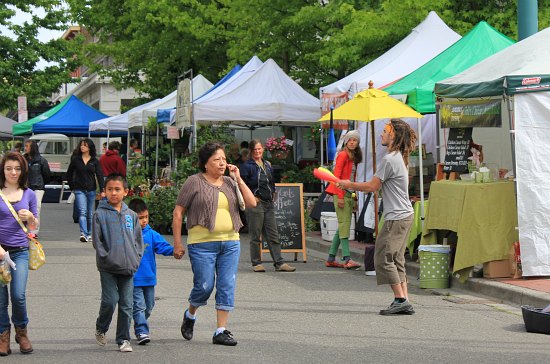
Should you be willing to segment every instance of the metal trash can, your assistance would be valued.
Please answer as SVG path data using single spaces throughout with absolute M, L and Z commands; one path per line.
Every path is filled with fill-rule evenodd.
M 450 246 L 444 245 L 420 245 L 418 249 L 420 260 L 420 288 L 449 288 L 449 273 L 450 251 Z

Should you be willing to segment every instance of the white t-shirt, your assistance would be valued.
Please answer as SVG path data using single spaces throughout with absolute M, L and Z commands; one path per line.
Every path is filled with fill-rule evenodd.
M 384 157 L 375 174 L 382 182 L 382 196 L 384 204 L 384 216 L 385 220 L 401 220 L 408 217 L 414 213 L 412 206 L 409 199 L 408 188 L 408 171 L 406 167 L 401 153 L 397 151 L 389 153 Z

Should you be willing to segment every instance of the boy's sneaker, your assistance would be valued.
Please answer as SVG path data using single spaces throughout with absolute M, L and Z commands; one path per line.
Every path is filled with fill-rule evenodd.
M 187 340 L 191 340 L 193 336 L 193 331 L 194 325 L 196 320 L 191 319 L 187 317 L 187 309 L 184 314 L 183 323 L 182 321 L 181 330 L 182 336 Z
M 105 333 L 99 332 L 101 331 L 96 330 L 95 334 L 96 342 L 97 344 L 101 346 L 105 346 L 107 341 Z
M 414 310 L 412 306 L 408 300 L 404 300 L 406 301 L 400 303 L 400 302 L 395 301 L 391 303 L 392 304 L 385 309 L 379 311 L 380 315 L 385 315 L 406 314 L 414 314 Z
M 213 336 L 213 344 L 218 345 L 230 346 L 234 346 L 237 345 L 237 341 L 233 338 L 231 332 L 227 330 L 224 330 L 223 332 Z
M 83 234 L 81 232 L 80 237 L 80 242 L 82 242 L 86 243 L 87 241 L 87 237 Z
M 119 350 L 121 352 L 133 352 L 133 349 L 129 341 L 128 340 L 124 340 L 122 343 L 121 345 L 120 343 Z
M 144 345 L 150 342 L 150 336 L 147 334 L 144 333 L 137 335 L 137 339 L 138 345 Z

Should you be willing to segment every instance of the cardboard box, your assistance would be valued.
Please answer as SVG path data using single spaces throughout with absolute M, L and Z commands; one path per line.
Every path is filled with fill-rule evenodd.
M 508 258 L 504 260 L 499 260 L 495 261 L 487 262 L 483 264 L 483 274 L 484 278 L 507 278 L 512 276 L 512 273 L 510 269 L 510 262 Z

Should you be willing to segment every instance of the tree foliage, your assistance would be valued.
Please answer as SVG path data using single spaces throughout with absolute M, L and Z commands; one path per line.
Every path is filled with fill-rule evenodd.
M 0 109 L 15 109 L 17 105 L 17 96 L 26 95 L 30 106 L 36 105 L 58 90 L 61 84 L 70 80 L 70 72 L 75 69 L 78 61 L 74 56 L 79 48 L 77 42 L 67 42 L 59 39 L 42 42 L 38 39 L 38 34 L 41 28 L 52 30 L 65 30 L 67 26 L 65 11 L 61 8 L 62 0 L 41 0 L 37 1 L 9 0 L 0 2 L 0 25 L 5 27 L 0 29 L 0 100 Z M 17 9 L 24 13 L 33 14 L 31 20 L 20 24 L 13 23 L 13 18 Z M 42 60 L 50 63 L 44 68 L 38 70 L 37 65 Z M 37 15 L 36 9 L 42 9 L 45 16 L 41 17 Z

